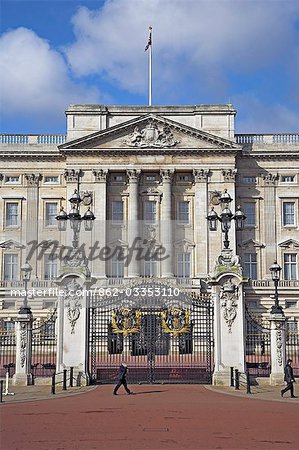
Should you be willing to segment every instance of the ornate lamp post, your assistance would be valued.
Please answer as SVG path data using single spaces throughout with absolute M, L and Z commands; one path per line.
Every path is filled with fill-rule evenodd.
M 207 217 L 208 222 L 210 231 L 216 231 L 218 220 L 221 224 L 221 230 L 224 234 L 224 239 L 223 243 L 225 249 L 229 249 L 228 233 L 231 227 L 232 220 L 235 220 L 236 224 L 236 230 L 239 231 L 244 228 L 244 222 L 246 218 L 245 214 L 244 214 L 241 209 L 239 205 L 234 215 L 229 207 L 232 200 L 231 196 L 229 194 L 225 188 L 225 191 L 221 194 L 220 198 L 220 202 L 222 206 L 222 211 L 219 217 L 216 211 L 212 208 Z
M 277 262 L 276 260 L 274 263 L 269 269 L 271 273 L 272 278 L 274 282 L 275 291 L 274 296 L 274 304 L 271 309 L 271 314 L 279 314 L 284 315 L 283 309 L 282 308 L 279 304 L 278 289 L 278 285 L 280 278 L 280 273 L 282 269 Z
M 25 295 L 23 303 L 19 311 L 19 314 L 32 314 L 31 309 L 28 305 L 28 280 L 29 282 L 31 276 L 32 268 L 28 261 L 26 261 L 24 265 L 21 268 L 22 276 L 23 282 L 24 280 L 25 291 Z
M 78 171 L 77 186 L 73 194 L 69 200 L 71 207 L 69 214 L 65 212 L 63 206 L 56 218 L 58 221 L 58 229 L 61 231 L 66 231 L 67 227 L 67 222 L 69 219 L 71 228 L 73 231 L 73 237 L 72 244 L 74 249 L 78 248 L 79 239 L 79 235 L 81 227 L 81 221 L 84 220 L 84 227 L 86 231 L 91 231 L 93 227 L 93 221 L 96 219 L 93 213 L 89 207 L 82 217 L 80 211 L 80 205 L 83 199 L 81 197 L 79 193 L 80 191 L 80 179 L 81 171 Z

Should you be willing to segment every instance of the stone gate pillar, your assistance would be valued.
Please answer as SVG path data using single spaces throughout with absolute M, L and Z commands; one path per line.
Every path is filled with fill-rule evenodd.
M 215 272 L 209 282 L 212 287 L 212 292 L 214 300 L 214 326 L 215 348 L 214 357 L 215 367 L 213 377 L 213 385 L 229 385 L 230 381 L 230 367 L 233 367 L 243 373 L 245 372 L 245 310 L 244 303 L 243 284 L 246 280 L 242 278 L 240 265 L 236 264 L 231 266 L 232 267 L 220 265 L 216 268 Z
M 284 314 L 279 314 L 271 314 L 269 318 L 271 326 L 271 364 L 270 385 L 282 385 L 284 380 L 284 368 L 286 360 L 286 319 Z
M 15 320 L 16 346 L 16 364 L 15 373 L 13 377 L 13 385 L 28 385 L 32 384 L 31 362 L 32 350 L 32 328 L 33 318 L 32 314 L 30 310 L 28 310 L 27 313 L 19 313 Z
M 76 273 L 71 273 L 61 277 L 59 288 L 59 294 L 57 312 L 57 373 L 74 366 L 74 376 L 76 377 L 79 373 L 83 375 L 82 384 L 88 381 L 88 325 L 87 321 L 88 315 L 88 303 L 89 299 L 88 292 L 90 288 L 90 280 L 82 275 L 80 276 Z

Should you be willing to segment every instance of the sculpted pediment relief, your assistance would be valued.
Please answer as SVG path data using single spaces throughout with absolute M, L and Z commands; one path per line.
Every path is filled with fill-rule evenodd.
M 148 152 L 153 152 L 193 150 L 205 150 L 209 151 L 226 150 L 238 150 L 242 148 L 234 142 L 162 117 L 162 116 L 151 115 L 143 116 L 81 138 L 73 141 L 68 142 L 59 146 L 60 152 L 81 151 L 107 151 Z

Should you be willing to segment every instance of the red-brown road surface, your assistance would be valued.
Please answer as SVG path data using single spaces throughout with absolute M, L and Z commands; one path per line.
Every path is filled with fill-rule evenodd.
M 197 385 L 173 385 L 133 386 L 137 395 L 131 396 L 126 395 L 121 387 L 118 396 L 111 396 L 113 386 L 105 385 L 84 394 L 71 397 L 23 403 L 6 404 L 1 406 L 2 450 L 25 449 L 35 450 L 70 449 L 74 450 L 109 449 L 131 450 L 194 449 L 282 449 L 295 450 L 299 449 L 299 408 L 297 402 L 292 404 L 291 399 L 284 402 L 257 400 L 232 396 L 214 392 Z

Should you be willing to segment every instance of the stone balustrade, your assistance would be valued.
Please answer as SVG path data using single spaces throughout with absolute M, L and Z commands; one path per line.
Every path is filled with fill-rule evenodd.
M 57 145 L 65 143 L 67 139 L 67 134 L 39 134 L 35 135 L 19 134 L 0 134 L 0 144 L 26 145 L 34 144 L 45 145 Z
M 237 143 L 240 144 L 299 144 L 299 134 L 236 134 L 235 137 Z

